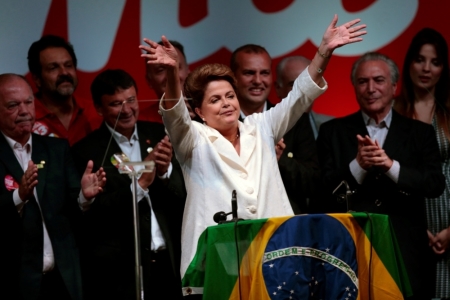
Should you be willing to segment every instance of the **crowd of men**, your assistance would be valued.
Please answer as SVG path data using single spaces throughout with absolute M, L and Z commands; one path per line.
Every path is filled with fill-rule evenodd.
M 131 75 L 120 69 L 102 71 L 91 83 L 92 107 L 82 107 L 74 95 L 78 83 L 76 55 L 71 45 L 59 36 L 45 36 L 31 45 L 28 54 L 28 66 L 38 93 L 33 95 L 31 87 L 23 76 L 12 74 L 0 74 L 0 174 L 5 178 L 0 194 L 0 238 L 7 247 L 0 247 L 2 258 L 1 292 L 13 299 L 135 299 L 132 192 L 131 179 L 117 169 L 116 154 L 122 154 L 132 161 L 156 161 L 155 171 L 142 173 L 138 181 L 139 219 L 144 293 L 152 297 L 162 290 L 168 299 L 181 298 L 181 279 L 179 273 L 181 224 L 186 193 L 181 172 L 162 124 L 145 121 L 146 116 L 158 112 L 139 111 L 138 88 Z M 302 116 L 291 130 L 274 146 L 283 182 L 295 213 L 363 211 L 390 215 L 416 299 L 426 299 L 433 290 L 433 273 L 424 212 L 424 197 L 435 197 L 441 195 L 445 184 L 440 165 L 440 155 L 432 126 L 401 116 L 391 109 L 400 73 L 395 63 L 383 54 L 369 52 L 354 62 L 351 78 L 360 111 L 343 118 L 333 119 L 310 110 Z M 276 67 L 276 81 L 272 75 L 272 62 L 269 53 L 261 46 L 249 44 L 236 49 L 232 54 L 230 66 L 237 80 L 237 94 L 240 104 L 242 121 L 247 115 L 268 110 L 274 105 L 267 99 L 273 84 L 279 99 L 286 97 L 298 75 L 309 66 L 310 60 L 300 56 L 286 57 Z M 147 65 L 145 78 L 158 97 L 164 95 L 166 78 L 164 66 Z M 182 44 L 172 41 L 180 57 L 180 81 L 182 85 L 190 72 Z M 333 191 L 344 180 L 352 196 L 350 204 L 338 200 Z M 92 119 L 89 109 L 95 109 L 99 119 Z

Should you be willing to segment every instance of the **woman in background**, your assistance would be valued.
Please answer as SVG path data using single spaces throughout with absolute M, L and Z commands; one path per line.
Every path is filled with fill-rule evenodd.
M 395 102 L 394 107 L 400 114 L 434 125 L 442 159 L 442 169 L 446 179 L 446 188 L 440 197 L 432 199 L 426 199 L 426 208 L 428 228 L 429 243 L 437 258 L 436 281 L 436 290 L 435 297 L 450 297 L 450 160 L 450 84 L 448 54 L 448 47 L 446 41 L 440 33 L 430 28 L 424 28 L 415 35 L 408 49 L 403 66 L 403 74 L 401 95 Z

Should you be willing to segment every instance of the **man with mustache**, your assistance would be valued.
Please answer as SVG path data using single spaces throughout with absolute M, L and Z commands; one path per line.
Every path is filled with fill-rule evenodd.
M 315 143 L 314 134 L 310 123 L 308 114 L 304 113 L 291 130 L 285 136 L 286 140 L 282 139 L 275 146 L 275 150 L 277 154 L 279 170 L 292 207 L 295 214 L 305 213 L 309 210 L 308 203 L 310 197 L 314 196 L 315 188 L 315 184 L 318 180 L 319 167 Z M 237 48 L 233 53 L 231 59 L 230 66 L 234 73 L 237 81 L 237 90 L 241 111 L 241 121 L 248 115 L 255 113 L 259 113 L 270 109 L 274 106 L 268 99 L 273 82 L 271 66 L 271 58 L 266 49 L 258 45 L 248 44 Z M 286 145 L 288 149 L 285 152 Z
M 92 127 L 99 124 L 99 120 L 94 117 L 87 118 L 87 116 L 96 116 L 92 106 L 75 100 L 74 92 L 78 84 L 77 71 L 77 59 L 72 46 L 62 38 L 54 35 L 46 35 L 31 45 L 28 52 L 28 66 L 34 82 L 37 88 L 35 107 L 36 107 L 36 122 L 32 132 L 43 135 L 69 139 L 70 146 L 82 138 L 91 131 Z M 92 110 L 92 113 L 87 114 L 87 110 Z

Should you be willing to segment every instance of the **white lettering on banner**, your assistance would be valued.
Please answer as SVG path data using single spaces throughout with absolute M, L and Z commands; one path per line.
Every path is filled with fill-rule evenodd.
M 316 45 L 320 43 L 322 36 L 334 13 L 338 14 L 340 23 L 356 18 L 361 18 L 367 26 L 369 34 L 363 42 L 337 49 L 334 54 L 350 56 L 363 54 L 368 51 L 375 50 L 391 42 L 411 24 L 418 9 L 418 0 L 378 0 L 364 10 L 353 13 L 349 13 L 343 8 L 341 0 L 296 0 L 287 8 L 279 12 L 267 14 L 260 11 L 253 5 L 251 0 L 208 0 L 208 15 L 199 22 L 187 28 L 180 27 L 178 20 L 178 0 L 162 0 L 148 1 L 142 0 L 141 5 L 141 36 L 159 40 L 162 34 L 170 38 L 181 42 L 185 47 L 187 57 L 190 62 L 195 62 L 213 53 L 222 47 L 226 47 L 231 51 L 244 44 L 252 43 L 264 46 L 273 57 L 281 56 L 297 48 L 309 39 Z
M 339 15 L 340 23 L 358 17 L 367 25 L 369 34 L 363 42 L 337 49 L 335 54 L 347 56 L 357 55 L 383 47 L 392 41 L 408 27 L 415 17 L 418 7 L 418 0 L 378 0 L 365 9 L 354 13 L 349 13 L 343 8 L 341 0 L 296 0 L 285 9 L 274 13 L 263 13 L 254 6 L 251 0 L 211 0 L 207 2 L 208 13 L 206 17 L 189 27 L 182 27 L 179 23 L 179 0 L 141 0 L 141 36 L 159 40 L 162 34 L 179 41 L 185 45 L 187 57 L 190 63 L 200 60 L 225 47 L 231 51 L 244 44 L 251 43 L 259 44 L 265 47 L 273 57 L 281 56 L 299 47 L 309 39 L 315 44 L 319 45 L 323 32 L 335 12 Z M 69 39 L 74 46 L 79 62 L 78 69 L 91 72 L 103 68 L 108 61 L 112 50 L 126 0 L 68 0 L 68 29 Z M 26 58 L 29 46 L 41 36 L 49 11 L 51 0 L 3 0 L 0 16 L 0 73 L 11 72 L 23 74 L 28 71 Z M 133 49 L 134 45 L 129 45 L 131 54 Z

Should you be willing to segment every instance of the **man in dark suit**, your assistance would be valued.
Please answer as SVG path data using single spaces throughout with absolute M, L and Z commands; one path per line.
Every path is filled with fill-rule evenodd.
M 91 174 L 92 162 L 88 164 L 80 184 L 80 180 L 70 155 L 69 146 L 66 140 L 40 136 L 31 133 L 35 118 L 34 99 L 31 87 L 22 76 L 13 74 L 1 74 L 0 79 L 0 175 L 4 180 L 4 184 L 0 188 L 0 239 L 3 244 L 0 250 L 2 261 L 0 285 L 2 296 L 11 299 L 82 299 L 81 279 L 77 244 L 72 230 L 81 211 L 77 201 L 88 201 L 100 191 L 104 181 L 101 169 L 97 174 Z
M 351 194 L 348 209 L 389 215 L 400 247 L 414 294 L 411 299 L 430 299 L 433 294 L 433 272 L 426 228 L 424 197 L 437 197 L 442 193 L 445 184 L 440 165 L 440 157 L 433 127 L 424 123 L 403 117 L 391 109 L 399 75 L 398 68 L 392 60 L 380 53 L 367 53 L 355 62 L 352 69 L 352 81 L 360 108 L 358 112 L 343 118 L 338 118 L 322 124 L 317 141 L 323 180 L 324 199 L 329 201 L 324 207 L 327 212 L 343 212 L 347 210 L 347 203 L 338 203 L 335 196 L 331 196 L 333 190 L 345 179 Z M 346 194 L 345 188 L 339 194 Z
M 286 134 L 281 141 L 275 145 L 280 173 L 288 196 L 292 207 L 295 214 L 307 213 L 308 209 L 308 199 L 314 195 L 320 172 L 314 136 L 308 114 L 304 113 L 297 123 Z M 237 82 L 237 90 L 241 111 L 241 122 L 247 115 L 262 112 L 270 109 L 274 105 L 267 99 L 273 83 L 271 68 L 271 58 L 263 46 L 249 44 L 240 47 L 233 52 L 230 65 L 235 75 Z M 284 94 L 284 89 L 283 93 L 279 94 L 280 99 L 283 99 L 289 91 Z
M 180 260 L 181 252 L 181 224 L 185 198 L 184 186 L 180 169 L 172 159 L 172 149 L 162 124 L 137 121 L 139 113 L 136 83 L 130 75 L 122 70 L 107 70 L 96 76 L 90 88 L 95 107 L 104 120 L 100 128 L 90 134 L 73 146 L 75 161 L 80 165 L 89 159 L 93 160 L 95 168 L 103 167 L 108 179 L 103 193 L 90 204 L 85 216 L 86 237 L 82 250 L 82 267 L 87 299 L 135 299 L 135 262 L 133 232 L 133 201 L 130 176 L 119 172 L 114 154 L 125 154 L 130 161 L 155 161 L 156 167 L 152 173 L 142 173 L 137 182 L 137 195 L 139 202 L 139 222 L 144 294 L 147 299 L 163 293 L 167 299 L 181 298 Z

